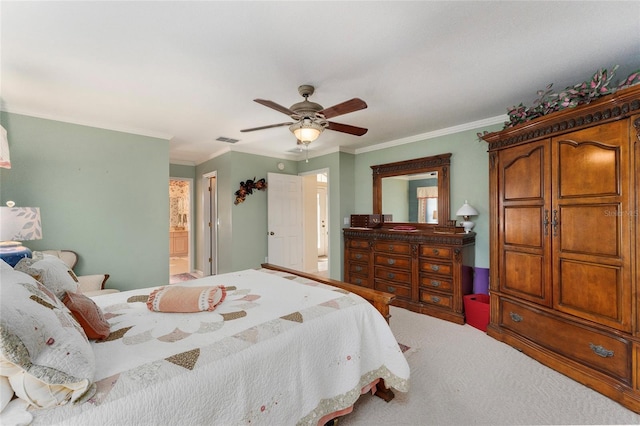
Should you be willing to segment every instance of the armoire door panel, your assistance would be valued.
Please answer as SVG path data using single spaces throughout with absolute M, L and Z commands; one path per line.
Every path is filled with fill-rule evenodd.
M 580 254 L 593 255 L 620 259 L 620 223 L 622 218 L 616 213 L 619 209 L 619 203 L 604 204 L 580 205 L 576 204 L 563 206 L 559 209 L 559 219 L 561 232 L 553 244 L 559 244 L 559 251 L 565 254 Z
M 501 182 L 503 186 L 503 201 L 518 200 L 544 199 L 544 180 L 545 149 L 541 146 L 533 148 L 526 146 L 516 152 L 510 152 L 510 158 L 501 159 L 503 165 Z M 527 179 L 522 179 L 521 176 L 527 176 Z
M 503 268 L 500 281 L 500 287 L 501 291 L 541 304 L 550 305 L 550 292 L 547 287 L 546 272 L 542 256 L 538 254 L 525 253 L 518 251 L 505 250 L 503 258 Z
M 504 208 L 504 245 L 519 246 L 542 249 L 543 239 L 544 214 L 541 206 L 509 206 Z
M 592 263 L 563 260 L 560 264 L 560 273 L 554 284 L 558 295 L 555 305 L 558 310 L 619 329 L 624 330 L 625 326 L 623 322 L 624 310 L 622 304 L 623 284 L 621 271 L 619 267 L 602 265 Z
M 589 141 L 579 143 L 572 140 L 560 140 L 558 150 L 558 161 L 562 166 L 556 188 L 559 198 L 576 197 L 597 197 L 619 195 L 621 189 L 620 184 L 620 151 L 619 147 Z

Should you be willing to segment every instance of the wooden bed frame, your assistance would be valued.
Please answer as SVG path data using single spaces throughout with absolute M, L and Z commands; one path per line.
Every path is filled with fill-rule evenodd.
M 390 318 L 389 306 L 395 298 L 393 294 L 362 287 L 336 280 L 317 275 L 283 267 L 267 263 L 262 263 L 261 267 L 267 269 L 290 273 L 298 276 L 316 281 L 342 289 L 358 295 L 371 303 L 382 315 L 388 323 Z M 375 395 L 388 402 L 395 396 L 392 390 L 386 387 L 384 380 L 381 379 L 377 388 Z

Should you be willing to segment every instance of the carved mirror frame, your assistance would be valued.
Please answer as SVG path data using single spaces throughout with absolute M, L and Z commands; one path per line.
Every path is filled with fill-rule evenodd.
M 434 156 L 420 158 L 371 166 L 373 177 L 373 214 L 385 214 L 382 210 L 382 178 L 432 172 L 438 172 L 438 223 L 434 224 L 405 222 L 391 222 L 392 224 L 401 225 L 410 225 L 419 228 L 426 228 L 445 225 L 450 218 L 450 161 L 451 153 L 447 153 Z

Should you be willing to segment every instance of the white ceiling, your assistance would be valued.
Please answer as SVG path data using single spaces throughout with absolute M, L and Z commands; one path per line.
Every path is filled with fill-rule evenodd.
M 15 2 L 1 1 L 1 108 L 5 111 L 170 139 L 170 156 L 173 163 L 198 164 L 229 149 L 284 158 L 300 158 L 291 153 L 297 142 L 286 126 L 243 134 L 240 129 L 291 121 L 286 115 L 252 101 L 256 98 L 268 99 L 287 107 L 302 100 L 296 89 L 302 84 L 314 84 L 317 93 L 309 99 L 328 107 L 357 96 L 366 101 L 369 107 L 331 120 L 370 129 L 362 138 L 327 130 L 310 147 L 310 156 L 338 150 L 359 153 L 371 146 L 417 140 L 452 127 L 461 128 L 504 121 L 507 107 L 521 103 L 531 105 L 538 90 L 553 82 L 556 90 L 589 79 L 597 69 L 621 65 L 615 79 L 621 79 L 640 66 L 640 2 L 506 2 L 364 1 L 230 2 L 211 1 L 195 2 Z M 232 145 L 214 140 L 220 136 L 241 140 Z

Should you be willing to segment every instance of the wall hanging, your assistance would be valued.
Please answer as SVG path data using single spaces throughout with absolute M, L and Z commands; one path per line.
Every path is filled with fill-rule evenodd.
M 239 190 L 235 192 L 235 199 L 234 204 L 236 205 L 245 201 L 246 196 L 253 193 L 253 190 L 267 190 L 267 184 L 265 178 L 258 180 L 254 177 L 253 180 L 250 179 L 243 182 L 240 182 L 240 186 Z

